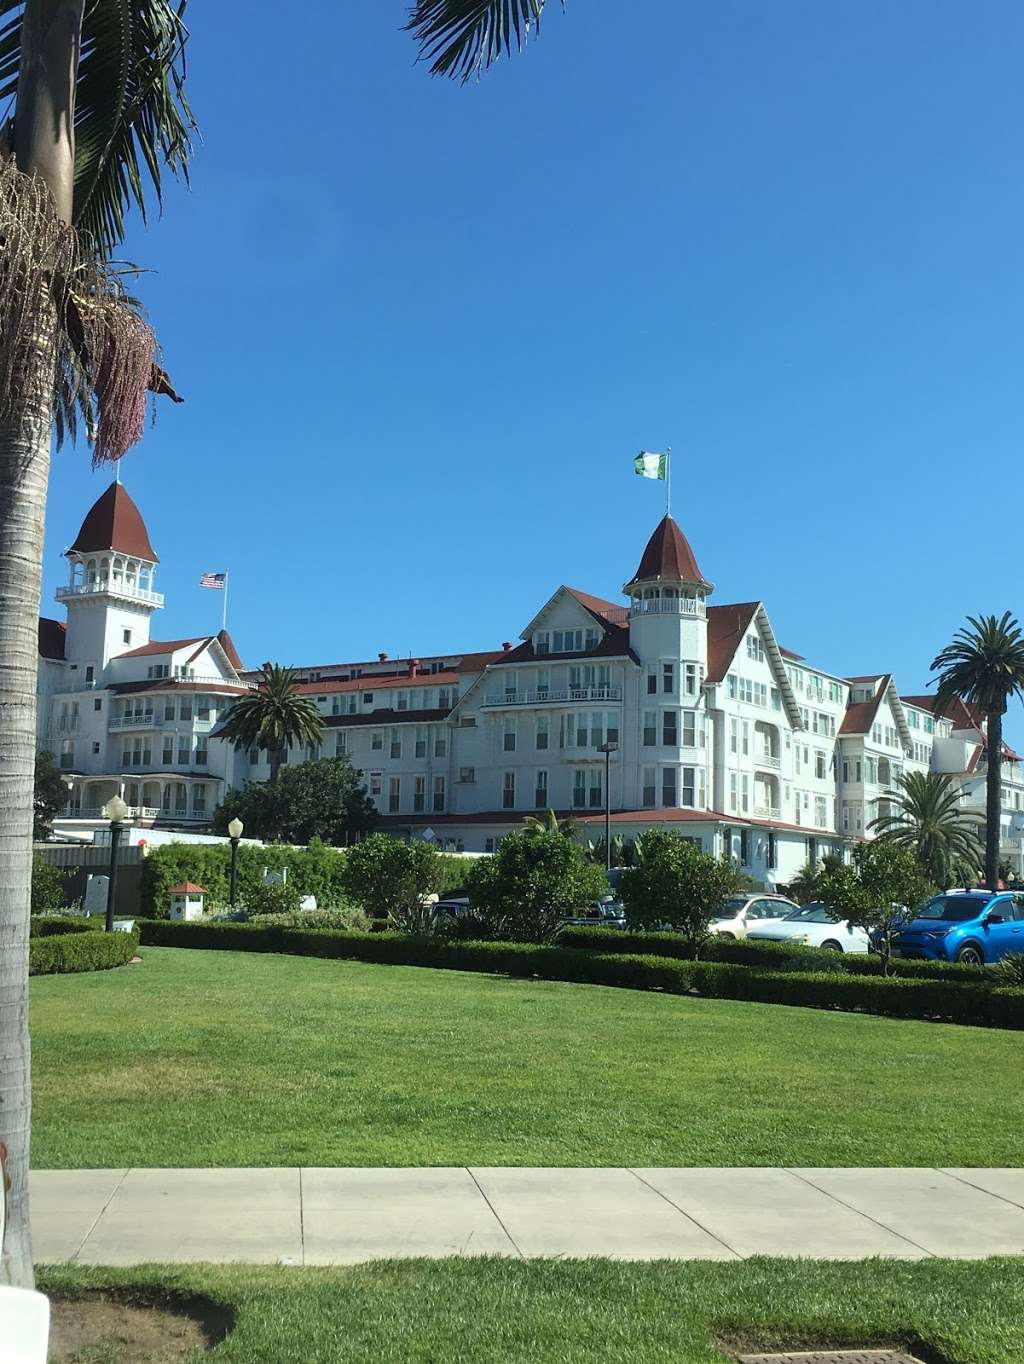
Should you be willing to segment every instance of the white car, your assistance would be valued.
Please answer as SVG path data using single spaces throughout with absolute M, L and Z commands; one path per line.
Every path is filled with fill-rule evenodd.
M 726 899 L 711 921 L 707 932 L 724 938 L 742 939 L 747 937 L 752 928 L 760 928 L 780 921 L 799 908 L 795 903 L 783 897 L 764 893 L 735 894 Z
M 845 952 L 866 953 L 870 950 L 868 934 L 864 929 L 839 919 L 823 902 L 812 902 L 798 909 L 787 917 L 775 923 L 757 927 L 748 933 L 748 939 L 789 943 L 826 948 Z

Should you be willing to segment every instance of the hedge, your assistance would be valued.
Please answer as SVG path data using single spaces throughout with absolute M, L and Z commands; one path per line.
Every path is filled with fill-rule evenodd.
M 58 935 L 65 935 L 96 931 L 97 921 L 83 916 L 77 918 L 33 915 L 30 920 L 30 937 L 34 938 Z
M 135 956 L 139 943 L 138 933 L 91 931 L 76 930 L 67 933 L 31 938 L 29 975 L 96 971 L 125 965 Z
M 859 976 L 834 972 L 772 971 L 720 961 L 691 961 L 631 953 L 610 954 L 567 947 L 454 941 L 389 933 L 365 933 L 288 929 L 229 923 L 208 924 L 147 921 L 140 925 L 144 945 L 271 952 L 392 965 L 419 966 L 611 986 L 768 1003 L 775 1003 L 1024 1030 L 1024 988 L 994 988 L 985 983 Z
M 769 941 L 734 940 L 711 936 L 702 950 L 702 960 L 773 969 L 814 969 L 851 975 L 882 977 L 882 962 L 877 954 L 839 952 L 810 946 Z M 681 935 L 669 932 L 631 933 L 611 928 L 574 925 L 560 931 L 557 942 L 563 946 L 604 953 L 652 955 L 687 960 L 691 954 Z M 938 961 L 893 958 L 890 962 L 890 976 L 984 984 L 987 978 L 984 968 Z

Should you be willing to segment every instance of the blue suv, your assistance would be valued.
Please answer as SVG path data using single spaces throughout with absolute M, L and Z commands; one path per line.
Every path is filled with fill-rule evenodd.
M 981 965 L 997 961 L 1010 953 L 1024 953 L 1024 894 L 1011 892 L 993 893 L 986 890 L 948 892 L 934 897 L 917 908 L 908 922 L 893 935 L 893 952 L 898 956 Z

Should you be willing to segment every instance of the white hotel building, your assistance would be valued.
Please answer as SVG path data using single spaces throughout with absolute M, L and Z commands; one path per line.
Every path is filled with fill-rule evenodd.
M 386 830 L 471 851 L 488 851 L 528 814 L 549 809 L 572 815 L 588 838 L 603 835 L 607 770 L 613 834 L 672 827 L 715 853 L 729 852 L 749 874 L 768 884 L 787 881 L 807 862 L 866 835 L 901 770 L 943 770 L 959 776 L 965 812 L 984 812 L 984 727 L 961 705 L 937 718 L 930 697 L 901 697 L 890 674 L 840 678 L 778 644 L 763 603 L 711 604 L 712 589 L 677 523 L 667 516 L 653 532 L 619 605 L 562 585 L 524 628 L 519 641 L 492 652 L 448 652 L 412 658 L 299 667 L 300 688 L 319 705 L 325 730 L 316 754 L 292 750 L 289 760 L 346 753 L 364 778 Z M 200 829 L 230 786 L 267 777 L 265 754 L 238 754 L 215 734 L 218 720 L 253 683 L 226 632 L 176 641 L 152 641 L 149 621 L 164 599 L 152 589 L 157 560 L 140 514 L 123 487 L 114 483 L 91 509 L 67 555 L 71 577 L 58 594 L 68 621 L 41 620 L 39 738 L 68 776 L 70 823 L 84 829 L 113 792 L 121 792 L 142 823 Z M 1004 848 L 1020 868 L 1024 789 L 1020 760 L 1007 749 L 1004 771 Z M 608 759 L 599 748 L 608 741 L 618 746 Z

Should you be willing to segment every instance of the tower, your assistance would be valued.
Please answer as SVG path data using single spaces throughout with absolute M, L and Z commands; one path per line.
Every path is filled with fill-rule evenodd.
M 73 544 L 66 552 L 70 568 L 68 585 L 57 589 L 56 600 L 66 605 L 68 615 L 65 658 L 91 670 L 96 681 L 111 657 L 149 643 L 151 614 L 163 605 L 163 596 L 152 589 L 157 560 L 139 509 L 120 483 L 115 482 L 103 493 L 88 512 Z
M 631 646 L 646 666 L 672 660 L 680 667 L 678 695 L 698 697 L 707 665 L 706 598 L 714 589 L 701 573 L 690 545 L 675 521 L 667 514 L 650 537 L 636 572 L 622 590 L 630 598 L 629 621 Z M 694 691 L 686 687 L 687 663 L 695 667 L 698 680 Z

